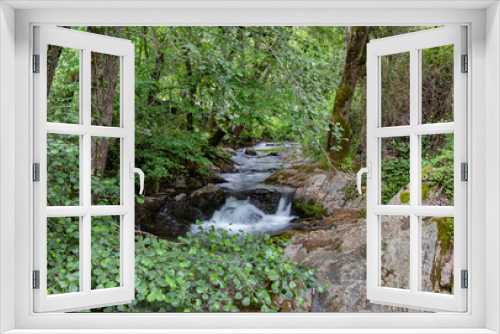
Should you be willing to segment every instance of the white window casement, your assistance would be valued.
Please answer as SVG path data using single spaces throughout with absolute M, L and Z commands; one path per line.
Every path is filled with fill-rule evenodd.
M 462 163 L 467 163 L 466 113 L 467 105 L 467 74 L 465 59 L 467 55 L 466 42 L 466 27 L 457 26 L 434 29 L 376 40 L 367 45 L 367 162 L 370 167 L 367 190 L 367 297 L 372 302 L 384 304 L 403 305 L 419 308 L 464 312 L 467 308 L 466 301 L 467 295 L 460 278 L 462 271 L 467 269 L 466 255 L 467 189 L 467 182 L 460 173 Z M 426 217 L 446 217 L 454 219 L 454 283 L 453 294 L 449 295 L 427 292 L 422 289 L 422 224 Z M 454 143 L 454 206 L 422 206 L 422 141 L 426 138 L 433 138 L 446 134 L 452 134 Z M 431 87 L 424 87 L 422 78 L 425 74 L 425 58 L 428 52 L 438 52 L 443 48 L 453 48 L 453 108 L 454 118 L 438 123 L 434 120 L 425 119 L 422 114 L 422 91 Z M 383 225 L 390 225 L 391 221 L 382 223 L 383 217 L 404 217 L 410 221 L 410 241 L 408 245 L 409 252 L 406 260 L 409 264 L 409 286 L 387 287 L 381 285 L 381 269 L 384 265 L 381 252 L 384 232 Z M 381 205 L 382 159 L 383 150 L 388 142 L 394 140 L 409 142 L 410 156 L 409 205 Z M 381 101 L 388 98 L 381 75 L 384 67 L 381 62 L 389 62 L 397 56 L 406 57 L 409 61 L 409 96 L 403 95 L 390 98 L 410 99 L 410 110 L 401 112 L 409 115 L 409 122 L 405 124 L 393 124 L 384 118 L 384 111 Z
M 36 181 L 34 185 L 34 273 L 36 277 L 34 293 L 34 312 L 66 311 L 86 309 L 99 306 L 129 303 L 134 297 L 134 154 L 135 150 L 134 135 L 134 46 L 130 41 L 60 28 L 48 27 L 34 27 L 34 49 L 36 73 L 34 77 L 34 169 Z M 79 98 L 79 106 L 75 121 L 56 119 L 47 112 L 48 99 L 47 88 L 47 50 L 50 45 L 77 50 L 74 57 L 80 62 L 78 86 Z M 74 220 L 79 232 L 78 266 L 75 270 L 75 291 L 49 295 L 47 280 L 47 241 L 48 221 L 58 224 L 57 217 L 67 217 Z M 118 127 L 93 125 L 91 107 L 91 77 L 92 53 L 109 55 L 119 57 L 120 99 L 119 105 L 120 123 Z M 93 219 L 105 216 L 115 216 L 120 236 L 120 244 L 117 251 L 120 261 L 119 286 L 102 289 L 92 289 L 91 282 L 92 258 L 91 240 Z M 92 151 L 102 137 L 107 138 L 115 138 L 120 141 L 120 168 L 119 202 L 114 205 L 92 205 L 91 200 L 92 193 L 91 170 L 93 155 Z M 47 201 L 47 188 L 55 186 L 48 183 L 47 152 L 58 149 L 57 143 L 48 145 L 48 136 L 54 139 L 61 138 L 67 144 L 72 143 L 79 152 L 79 161 L 75 175 L 80 180 L 74 180 L 80 184 L 78 198 L 64 205 Z M 61 156 L 61 163 L 66 165 L 69 161 Z
M 69 2 L 0 0 L 0 333 L 147 333 L 207 332 L 375 333 L 500 333 L 500 227 L 500 130 L 500 14 L 499 2 L 495 1 L 432 2 L 406 1 L 393 2 L 379 1 L 266 2 L 242 1 L 231 3 L 187 1 L 183 3 L 172 1 L 81 1 Z M 452 312 L 404 314 L 176 314 L 77 314 L 59 312 L 81 307 L 126 301 L 131 298 L 126 273 L 122 287 L 110 288 L 109 295 L 116 299 L 94 299 L 85 278 L 88 250 L 83 246 L 80 277 L 83 286 L 69 297 L 66 305 L 51 304 L 50 296 L 37 297 L 32 287 L 32 272 L 40 263 L 44 251 L 35 246 L 46 243 L 36 232 L 36 221 L 44 221 L 41 211 L 53 216 L 59 211 L 79 217 L 84 241 L 86 222 L 94 215 L 120 215 L 124 234 L 128 215 L 134 211 L 125 198 L 134 191 L 128 163 L 133 160 L 133 144 L 122 144 L 122 203 L 112 208 L 91 207 L 87 193 L 82 193 L 82 203 L 70 208 L 48 208 L 36 203 L 41 190 L 32 181 L 32 166 L 37 153 L 43 166 L 44 137 L 48 132 L 80 136 L 82 166 L 88 163 L 85 153 L 86 137 L 98 130 L 100 135 L 118 138 L 123 142 L 133 137 L 133 118 L 116 129 L 94 129 L 86 119 L 85 105 L 81 109 L 81 125 L 50 125 L 43 114 L 38 113 L 36 88 L 38 84 L 32 71 L 32 56 L 41 45 L 35 45 L 36 27 L 43 27 L 40 32 L 59 31 L 58 26 L 179 25 L 299 25 L 446 26 L 429 33 L 421 44 L 417 34 L 371 42 L 369 52 L 369 80 L 378 80 L 377 59 L 391 53 L 411 52 L 412 76 L 411 124 L 390 128 L 379 124 L 378 102 L 371 106 L 368 115 L 372 149 L 368 161 L 372 161 L 372 177 L 368 182 L 370 223 L 375 230 L 369 232 L 369 298 L 383 303 L 413 305 Z M 455 278 L 461 269 L 469 271 L 469 289 L 461 289 L 456 281 L 453 296 L 438 296 L 419 291 L 419 237 L 418 225 L 422 216 L 454 217 L 455 221 L 455 242 L 464 245 L 455 260 Z M 454 44 L 455 56 L 455 118 L 453 123 L 421 124 L 419 117 L 419 55 L 422 49 Z M 426 208 L 419 204 L 419 181 L 419 136 L 452 133 L 457 144 L 455 151 L 455 206 Z M 379 215 L 408 215 L 413 223 L 410 253 L 414 263 L 411 269 L 409 291 L 379 287 L 380 266 L 377 224 Z M 379 204 L 379 138 L 410 136 L 411 160 L 410 205 L 403 208 L 391 208 Z M 133 51 L 124 46 L 129 42 L 118 42 L 113 50 L 100 48 L 103 43 L 96 42 L 95 50 L 120 56 L 123 64 Z M 67 40 L 65 46 L 81 50 L 81 68 L 85 69 L 86 54 L 94 47 L 91 37 L 86 45 L 82 40 Z M 469 162 L 469 180 L 466 184 L 459 180 L 460 162 Z M 469 74 L 459 74 L 461 53 L 469 56 Z M 133 107 L 133 92 L 129 102 L 122 101 L 122 108 Z M 79 294 L 87 294 L 85 303 L 72 298 Z M 127 74 L 123 72 L 121 89 L 126 89 Z M 82 77 L 81 88 L 84 97 L 86 80 Z M 132 146 L 132 153 L 127 153 L 124 145 Z M 377 82 L 368 89 L 379 90 Z M 44 42 L 57 44 L 56 38 Z

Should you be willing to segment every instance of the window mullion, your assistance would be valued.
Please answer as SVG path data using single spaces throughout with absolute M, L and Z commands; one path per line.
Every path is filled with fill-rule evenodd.
M 89 211 L 82 217 L 82 239 L 80 244 L 82 257 L 80 264 L 82 274 L 82 291 L 90 293 L 91 289 L 91 216 Z M 88 48 L 83 50 L 82 69 L 83 74 L 82 81 L 82 123 L 89 131 L 91 124 L 91 52 Z M 91 158 L 91 134 L 88 130 L 82 137 L 82 147 L 81 173 L 83 173 L 81 194 L 83 194 L 83 205 L 90 210 L 91 202 L 91 168 L 92 163 Z
M 418 199 L 419 179 L 419 170 L 420 158 L 418 141 L 420 137 L 414 132 L 414 128 L 419 124 L 419 92 L 420 88 L 419 53 L 418 49 L 414 48 L 410 50 L 410 126 L 412 129 L 410 136 L 410 206 L 411 210 L 410 219 L 410 290 L 412 294 L 418 292 L 419 270 L 419 234 L 418 217 L 414 211 L 417 207 L 419 203 Z

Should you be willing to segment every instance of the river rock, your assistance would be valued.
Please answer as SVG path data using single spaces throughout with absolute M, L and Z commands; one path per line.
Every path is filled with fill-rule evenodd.
M 251 191 L 247 193 L 250 203 L 267 214 L 272 214 L 276 213 L 280 200 L 282 196 L 281 192 L 275 189 L 258 188 Z
M 257 151 L 253 148 L 247 148 L 246 147 L 245 152 L 246 155 L 255 156 L 257 155 Z
M 208 179 L 210 183 L 223 183 L 227 182 L 227 180 L 220 176 L 216 174 L 212 174 L 208 176 Z
M 156 235 L 163 237 L 175 237 L 184 235 L 189 229 L 191 224 L 198 220 L 204 220 L 204 215 L 200 210 L 190 204 L 188 195 L 183 193 L 178 195 L 172 200 L 168 201 L 159 212 L 156 213 L 154 224 L 149 226 L 147 231 Z
M 303 233 L 296 233 L 292 238 L 293 244 L 287 246 L 284 255 L 294 261 L 302 262 L 306 267 L 313 268 L 323 284 L 329 284 L 324 293 L 314 292 L 311 312 L 421 312 L 416 310 L 370 303 L 366 296 L 366 219 L 360 219 L 353 222 L 345 222 L 339 221 L 332 224 L 330 229 Z M 451 282 L 453 282 L 453 250 L 452 243 L 440 239 L 438 235 L 438 222 L 429 219 L 422 227 L 422 259 L 423 291 L 450 293 Z M 405 219 L 391 218 L 382 220 L 383 229 L 382 262 L 385 267 L 381 276 L 383 286 L 407 286 L 409 281 L 409 249 L 410 235 L 409 226 Z M 446 247 L 447 251 L 442 251 L 442 247 Z
M 153 227 L 156 221 L 156 215 L 164 205 L 166 200 L 166 195 L 152 197 L 148 196 L 144 196 L 144 203 L 140 204 L 136 202 L 135 209 L 135 229 L 139 231 L 144 231 L 152 233 Z
M 294 201 L 297 201 L 304 205 L 312 202 L 323 207 L 327 212 L 333 212 L 335 208 L 339 208 L 345 206 L 346 202 L 345 192 L 344 189 L 351 178 L 349 174 L 339 172 L 339 173 L 332 175 L 331 173 L 324 173 L 318 174 L 311 174 L 305 181 L 303 186 L 297 189 L 294 195 Z
M 336 209 L 348 206 L 353 207 L 362 205 L 363 200 L 357 200 L 353 206 L 353 199 L 357 197 L 351 190 L 351 185 L 355 183 L 355 175 L 339 171 L 331 171 L 318 163 L 314 164 L 308 164 L 296 165 L 276 172 L 266 179 L 265 183 L 285 185 L 290 186 L 297 189 L 293 197 L 294 203 L 298 203 L 302 206 L 310 204 L 317 206 L 321 206 L 327 212 L 331 213 Z M 349 197 L 346 195 L 349 191 Z
M 235 149 L 228 147 L 222 147 L 219 149 L 228 155 L 231 156 L 235 156 L 237 154 Z
M 437 206 L 451 206 L 453 205 L 451 201 L 446 194 L 444 188 L 434 186 L 430 187 L 424 182 L 422 186 L 422 192 L 421 205 L 430 206 L 428 205 Z M 408 185 L 402 187 L 398 193 L 392 197 L 388 204 L 389 205 L 409 205 L 410 197 L 410 184 L 406 184 Z
M 182 174 L 177 176 L 173 184 L 173 187 L 176 188 L 186 188 L 186 178 L 184 174 Z
M 195 191 L 190 195 L 191 201 L 192 206 L 200 210 L 203 214 L 206 219 L 212 216 L 215 210 L 216 210 L 225 203 L 225 194 L 223 190 L 217 186 L 213 184 L 209 183 L 208 185 Z
M 185 209 L 186 199 L 186 194 L 181 194 L 176 196 L 177 200 L 173 199 L 168 199 L 167 195 L 155 197 L 146 197 L 144 204 L 136 204 L 135 215 L 135 230 L 147 232 L 163 238 L 176 237 L 184 234 L 188 230 L 189 226 L 186 220 L 175 216 L 177 214 Z M 197 216 L 198 213 L 194 213 L 193 216 Z M 182 216 L 186 216 L 185 212 Z

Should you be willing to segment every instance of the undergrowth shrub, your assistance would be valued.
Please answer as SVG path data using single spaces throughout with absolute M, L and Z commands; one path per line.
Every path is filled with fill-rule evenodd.
M 196 236 L 190 233 L 185 237 L 179 237 L 177 241 L 169 241 L 152 237 L 136 236 L 135 251 L 135 299 L 129 304 L 96 309 L 91 311 L 112 312 L 226 312 L 252 311 L 271 312 L 279 310 L 273 303 L 273 296 L 283 295 L 287 299 L 296 301 L 299 306 L 304 304 L 299 292 L 314 288 L 320 293 L 324 291 L 324 286 L 318 283 L 318 278 L 313 269 L 306 268 L 302 263 L 293 262 L 283 256 L 287 241 L 260 234 L 256 236 L 240 231 L 236 233 L 212 227 L 206 231 L 200 230 Z M 115 223 L 111 220 L 100 219 L 96 221 L 98 228 L 93 228 L 92 279 L 96 288 L 115 287 L 119 281 L 119 257 L 111 254 L 118 252 L 116 247 L 119 236 Z M 49 272 L 52 272 L 58 283 L 52 287 L 51 293 L 68 292 L 70 285 L 75 290 L 69 279 L 75 279 L 75 275 L 68 277 L 66 267 L 75 268 L 78 257 L 71 253 L 71 259 L 63 252 L 51 252 L 49 256 Z M 78 243 L 78 233 L 65 233 L 65 227 L 70 228 L 69 221 L 67 225 L 54 225 L 61 243 L 73 249 Z M 50 263 L 65 264 L 51 268 Z M 49 233 L 48 239 L 55 238 L 54 233 Z M 94 252 L 94 248 L 102 250 Z

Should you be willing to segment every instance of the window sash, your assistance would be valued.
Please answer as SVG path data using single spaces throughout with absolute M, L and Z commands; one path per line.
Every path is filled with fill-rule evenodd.
M 370 42 L 367 49 L 367 160 L 372 166 L 372 177 L 367 180 L 367 297 L 372 302 L 405 307 L 432 310 L 458 311 L 463 312 L 467 310 L 467 289 L 461 289 L 460 280 L 460 271 L 467 268 L 467 184 L 460 181 L 460 164 L 467 161 L 467 147 L 466 143 L 467 129 L 466 118 L 467 96 L 466 92 L 467 76 L 460 73 L 461 55 L 467 53 L 465 40 L 466 28 L 457 26 L 430 30 L 380 39 Z M 454 45 L 454 122 L 434 124 L 420 124 L 421 106 L 421 79 L 420 50 L 446 45 Z M 420 291 L 422 267 L 421 254 L 421 235 L 420 220 L 421 216 L 454 217 L 454 295 L 446 295 Z M 419 204 L 421 177 L 421 135 L 454 133 L 454 196 L 455 206 L 451 207 L 423 206 Z M 381 268 L 381 215 L 408 215 L 410 219 L 410 290 L 380 287 Z M 381 85 L 380 76 L 381 70 L 380 57 L 401 52 L 410 52 L 410 126 L 381 127 Z M 380 205 L 381 190 L 381 139 L 396 136 L 410 136 L 410 204 L 400 206 Z
M 116 304 L 128 303 L 134 296 L 135 287 L 134 272 L 134 179 L 130 177 L 129 168 L 133 168 L 135 143 L 134 142 L 134 47 L 131 41 L 61 28 L 43 27 L 35 27 L 34 50 L 40 57 L 40 73 L 34 75 L 34 107 L 35 113 L 34 133 L 34 161 L 40 163 L 40 182 L 34 183 L 34 270 L 40 270 L 40 289 L 34 289 L 34 312 L 71 311 Z M 47 48 L 49 44 L 80 50 L 80 124 L 47 123 L 47 93 L 46 80 Z M 80 217 L 79 258 L 79 292 L 47 295 L 47 221 L 48 217 Z M 47 206 L 47 134 L 79 135 L 80 148 L 79 153 L 79 179 L 80 201 L 78 206 Z M 120 121 L 121 127 L 91 126 L 91 52 L 96 52 L 120 56 Z M 120 215 L 120 287 L 91 290 L 91 270 L 92 266 L 91 247 L 91 216 Z M 106 206 L 95 206 L 91 204 L 91 144 L 92 136 L 120 138 L 120 205 Z

